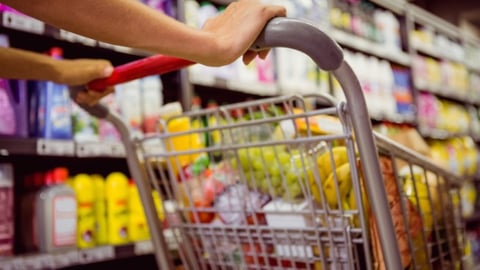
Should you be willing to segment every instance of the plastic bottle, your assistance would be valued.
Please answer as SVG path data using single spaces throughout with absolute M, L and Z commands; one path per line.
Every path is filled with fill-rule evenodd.
M 95 186 L 93 181 L 91 177 L 87 174 L 77 174 L 73 179 L 73 188 L 75 192 L 78 206 L 77 215 L 77 248 L 90 248 L 95 246 L 95 227 L 96 223 L 95 216 Z
M 16 124 L 14 108 L 10 96 L 11 92 L 7 80 L 0 79 L 0 134 L 7 135 L 15 135 L 16 128 Z
M 134 242 L 148 240 L 150 237 L 147 220 L 144 211 L 137 188 L 134 182 L 130 180 L 129 185 L 129 224 L 128 228 L 129 236 L 130 241 Z
M 111 172 L 106 178 L 105 186 L 107 210 L 107 228 L 109 243 L 113 245 L 118 245 L 128 243 L 129 239 L 128 234 L 128 223 L 129 219 L 128 206 L 128 198 L 129 194 L 128 189 L 128 179 L 122 172 Z
M 93 174 L 91 177 L 93 181 L 94 185 L 95 193 L 95 208 L 94 206 L 95 214 L 95 222 L 96 222 L 94 235 L 96 244 L 99 245 L 103 245 L 108 243 L 107 226 L 106 200 L 105 195 L 105 180 L 101 175 L 97 174 Z
M 172 134 L 172 136 L 164 139 L 164 143 L 166 151 L 174 151 L 179 152 L 199 149 L 203 149 L 203 141 L 199 133 L 193 133 L 181 135 L 174 134 L 177 133 L 191 131 L 192 129 L 192 125 L 190 117 L 184 116 L 179 116 L 183 111 L 181 105 L 177 102 L 164 105 L 161 109 L 162 113 L 162 118 L 166 121 L 166 128 L 168 133 Z M 175 175 L 184 167 L 193 163 L 201 153 L 173 155 L 169 160 L 169 163 Z
M 25 192 L 22 196 L 20 205 L 21 211 L 20 221 L 19 227 L 22 232 L 20 239 L 21 247 L 24 252 L 33 252 L 38 250 L 38 245 L 36 237 L 36 229 L 35 222 L 36 198 L 37 194 L 44 184 L 44 174 L 41 172 L 37 172 L 33 174 L 26 177 L 24 182 Z
M 0 258 L 3 256 L 9 256 L 13 254 L 14 232 L 14 216 L 13 207 L 14 209 L 13 188 L 14 183 L 13 174 L 13 169 L 11 164 L 0 164 L 0 231 Z
M 58 84 L 48 81 L 41 81 L 39 87 L 40 95 L 42 96 L 39 110 L 44 110 L 44 126 L 40 126 L 39 132 L 38 136 L 43 138 L 60 139 L 72 139 L 73 135 L 71 114 L 72 115 L 71 101 L 68 89 L 65 85 Z M 50 56 L 56 59 L 61 59 L 63 51 L 59 48 L 55 47 L 49 51 Z
M 159 111 L 161 106 L 163 103 L 163 85 L 160 76 L 149 76 L 141 79 L 141 99 L 143 119 L 143 132 L 146 134 L 153 133 L 157 132 L 158 128 L 158 121 L 160 117 Z
M 77 203 L 74 192 L 65 182 L 68 177 L 68 170 L 62 167 L 58 167 L 46 173 L 45 178 L 45 185 L 38 193 L 36 197 L 34 222 L 36 243 L 38 243 L 38 248 L 40 252 L 51 252 L 75 249 L 76 245 L 77 217 Z

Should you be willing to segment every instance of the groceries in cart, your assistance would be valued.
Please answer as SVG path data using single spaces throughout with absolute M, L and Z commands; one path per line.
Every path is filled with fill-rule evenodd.
M 377 217 L 373 215 L 366 189 L 363 170 L 369 161 L 360 160 L 351 126 L 341 106 L 307 110 L 304 99 L 296 96 L 252 101 L 193 112 L 181 113 L 162 122 L 161 133 L 154 138 L 144 140 L 145 146 L 151 140 L 160 138 L 167 151 L 153 154 L 144 149 L 146 164 L 156 182 L 164 191 L 164 199 L 174 199 L 182 221 L 174 226 L 183 232 L 177 239 L 183 257 L 193 256 L 201 265 L 200 269 L 243 269 L 257 269 L 260 265 L 270 269 L 351 269 L 368 268 L 385 269 L 384 258 L 379 240 Z M 428 269 L 432 266 L 453 266 L 458 258 L 461 239 L 458 227 L 452 226 L 458 204 L 452 203 L 456 188 L 446 180 L 449 175 L 410 152 L 403 152 L 395 142 L 381 137 L 376 140 L 384 143 L 378 146 L 384 182 L 379 184 L 385 186 L 403 268 Z

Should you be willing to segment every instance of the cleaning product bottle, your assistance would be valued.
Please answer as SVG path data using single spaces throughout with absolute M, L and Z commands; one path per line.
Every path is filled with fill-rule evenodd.
M 13 169 L 11 164 L 6 163 L 4 164 L 0 164 L 0 229 L 0 258 L 3 256 L 9 256 L 13 254 L 14 232 L 14 214 L 13 210 L 14 202 L 13 195 L 13 185 L 14 181 L 13 176 Z
M 44 105 L 45 115 L 44 127 L 40 130 L 43 131 L 38 135 L 43 138 L 60 139 L 72 139 L 73 136 L 71 114 L 71 100 L 69 96 L 69 92 L 67 86 L 48 81 L 40 82 L 41 84 L 40 91 L 45 91 L 44 99 L 41 100 Z M 63 53 L 60 48 L 54 47 L 49 52 L 50 56 L 56 59 L 61 59 Z
M 15 114 L 13 105 L 10 96 L 10 89 L 7 80 L 0 79 L 0 135 L 15 135 L 16 127 Z
M 94 206 L 95 202 L 95 189 L 94 183 L 91 177 L 87 174 L 77 174 L 73 179 L 73 188 L 75 192 L 78 206 L 77 215 L 77 248 L 90 248 L 95 246 L 95 227 L 96 223 L 95 216 L 95 210 Z
M 44 185 L 44 174 L 41 172 L 36 172 L 26 177 L 24 183 L 25 192 L 22 196 L 20 206 L 21 210 L 20 225 L 19 229 L 23 232 L 20 235 L 21 250 L 25 252 L 34 252 L 38 250 L 36 231 L 35 220 L 36 198 L 37 194 Z
M 115 245 L 125 244 L 129 242 L 128 231 L 128 223 L 129 219 L 128 206 L 128 179 L 122 172 L 112 172 L 106 177 L 105 190 L 105 194 L 107 205 L 107 228 L 109 243 Z
M 94 183 L 95 203 L 94 209 L 95 213 L 95 222 L 96 222 L 94 234 L 96 245 L 104 245 L 108 243 L 107 226 L 107 221 L 105 190 L 105 180 L 101 175 L 97 174 L 93 174 L 91 177 Z
M 40 252 L 51 252 L 69 250 L 75 249 L 76 245 L 77 217 L 77 204 L 74 191 L 64 183 L 68 177 L 68 170 L 62 167 L 58 167 L 46 173 L 45 178 L 45 186 L 38 192 L 36 197 L 34 222 L 36 243 L 38 243 L 38 248 Z
M 144 211 L 136 185 L 134 181 L 129 181 L 129 224 L 128 228 L 129 236 L 130 241 L 134 242 L 148 240 L 150 237 L 148 225 Z

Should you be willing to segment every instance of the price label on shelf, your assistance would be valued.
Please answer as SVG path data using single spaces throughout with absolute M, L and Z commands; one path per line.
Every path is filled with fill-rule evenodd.
M 4 11 L 3 13 L 2 20 L 3 26 L 9 28 L 28 32 L 38 34 L 44 34 L 45 30 L 45 24 L 38 20 L 25 15 L 9 11 Z
M 86 142 L 84 143 L 77 143 L 76 146 L 76 152 L 77 156 L 82 157 L 88 157 L 105 156 L 109 157 L 112 156 L 112 145 L 107 143 L 93 142 Z
M 124 145 L 120 143 L 109 143 L 109 145 L 111 149 L 111 156 L 114 157 L 125 157 L 126 155 L 126 153 Z
M 114 247 L 112 246 L 101 246 L 103 247 L 98 247 L 90 249 L 87 249 L 79 251 L 78 258 L 80 264 L 84 264 L 103 261 L 114 259 L 115 257 Z
M 67 156 L 73 156 L 75 153 L 75 145 L 73 141 L 67 140 L 55 140 L 43 139 L 39 139 L 37 142 L 37 153 L 40 155 L 44 155 Z
M 82 36 L 82 35 L 77 34 L 61 29 L 60 28 L 59 36 L 60 34 L 60 39 L 61 39 L 74 43 L 80 43 L 84 45 L 91 46 L 96 46 L 97 43 L 96 40 Z
M 144 242 L 139 242 L 135 243 L 134 248 L 134 254 L 137 255 L 142 255 L 151 254 L 153 251 L 153 246 L 151 241 L 142 241 Z

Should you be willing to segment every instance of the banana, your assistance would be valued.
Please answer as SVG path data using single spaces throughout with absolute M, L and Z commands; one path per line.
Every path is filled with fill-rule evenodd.
M 338 209 L 338 204 L 339 202 L 337 198 L 337 183 L 338 185 L 340 198 L 340 202 L 344 202 L 347 198 L 347 194 L 349 193 L 352 188 L 352 182 L 349 163 L 346 163 L 336 168 L 335 173 L 332 172 L 327 179 L 323 184 L 323 188 L 326 199 L 329 206 L 334 209 Z
M 324 183 L 327 179 L 328 176 L 332 173 L 333 169 L 337 168 L 342 165 L 348 162 L 347 149 L 345 146 L 336 146 L 331 149 L 334 162 L 334 166 L 331 161 L 330 151 L 326 151 L 320 155 L 317 159 L 317 163 L 319 170 L 320 176 L 320 180 Z

